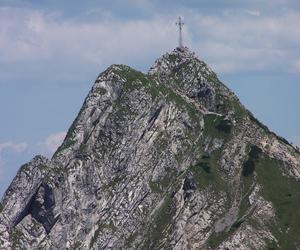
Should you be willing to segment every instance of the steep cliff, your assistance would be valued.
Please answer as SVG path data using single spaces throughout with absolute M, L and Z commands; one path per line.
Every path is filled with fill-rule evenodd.
M 158 58 L 147 75 L 123 65 L 113 65 L 100 74 L 88 95 L 77 117 L 70 128 L 64 141 L 50 161 L 39 155 L 21 168 L 0 203 L 0 246 L 5 249 L 189 249 L 300 249 L 300 213 L 298 208 L 300 199 L 300 154 L 282 138 L 271 132 L 243 107 L 236 96 L 218 80 L 217 75 L 188 48 L 179 48 Z

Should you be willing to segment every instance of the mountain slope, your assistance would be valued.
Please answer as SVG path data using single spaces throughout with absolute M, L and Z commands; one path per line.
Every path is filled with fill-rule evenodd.
M 178 48 L 158 59 L 146 75 L 124 65 L 113 65 L 99 75 L 63 143 L 50 161 L 40 156 L 22 167 L 6 192 L 1 202 L 0 225 L 0 244 L 2 248 L 25 249 L 31 248 L 52 249 L 159 249 L 163 248 L 180 249 L 263 249 L 268 248 L 299 249 L 300 219 L 297 209 L 300 198 L 300 155 L 290 144 L 270 131 L 258 121 L 241 105 L 237 97 L 219 81 L 216 75 L 187 48 Z

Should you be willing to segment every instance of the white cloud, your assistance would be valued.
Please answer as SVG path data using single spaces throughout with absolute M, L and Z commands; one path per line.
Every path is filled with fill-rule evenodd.
M 4 63 L 25 62 L 51 62 L 56 65 L 61 64 L 64 69 L 68 65 L 75 64 L 84 71 L 88 66 L 99 67 L 107 66 L 112 63 L 121 63 L 138 65 L 145 62 L 150 64 L 160 53 L 173 48 L 177 45 L 177 33 L 174 15 L 155 15 L 150 18 L 120 20 L 111 13 L 99 12 L 100 19 L 94 20 L 82 20 L 69 19 L 55 13 L 47 13 L 36 10 L 9 7 L 11 8 L 0 8 L 0 62 Z M 259 10 L 246 9 L 227 11 L 220 15 L 201 14 L 190 9 L 184 9 L 182 14 L 185 18 L 184 41 L 219 72 L 264 71 L 299 72 L 297 61 L 300 55 L 300 30 L 297 26 L 300 22 L 300 13 L 291 10 L 275 15 L 262 15 Z M 150 2 L 146 0 L 141 3 L 146 6 Z
M 18 153 L 20 153 L 24 151 L 27 147 L 27 144 L 23 142 L 21 143 L 5 142 L 4 143 L 0 143 L 0 155 L 2 151 L 6 149 L 10 149 Z
M 194 21 L 192 23 L 194 27 L 192 33 L 199 39 L 194 39 L 193 43 L 198 53 L 203 55 L 212 65 L 218 72 L 263 71 L 289 72 L 300 55 L 300 31 L 298 28 L 300 21 L 300 13 L 291 11 L 287 11 L 275 16 L 258 16 L 254 18 L 249 15 L 244 15 L 236 10 L 231 13 L 227 11 L 224 15 L 216 16 L 212 16 L 200 14 L 190 16 Z
M 138 57 L 144 57 L 155 51 L 158 46 L 168 46 L 170 34 L 177 28 L 167 23 L 171 20 L 161 17 L 149 20 L 124 21 L 109 17 L 105 20 L 89 22 L 70 20 L 65 20 L 55 15 L 48 15 L 42 12 L 27 9 L 5 8 L 0 8 L 0 48 L 1 56 L 0 61 L 5 62 L 47 60 L 61 58 L 65 60 L 71 60 L 75 59 L 80 63 L 95 63 L 100 64 L 110 58 L 119 58 L 119 59 L 131 57 L 134 53 Z
M 57 148 L 61 145 L 66 135 L 66 132 L 60 132 L 52 134 L 51 134 L 40 144 L 45 147 L 47 151 L 49 151 L 51 154 L 55 152 Z
M 245 14 L 246 13 L 253 16 L 260 16 L 261 14 L 262 13 L 258 10 L 245 10 Z

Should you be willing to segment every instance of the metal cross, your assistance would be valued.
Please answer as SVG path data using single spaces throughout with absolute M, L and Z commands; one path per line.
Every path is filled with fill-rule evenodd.
M 179 15 L 178 20 L 178 22 L 176 22 L 176 26 L 177 24 L 179 28 L 179 47 L 183 47 L 182 36 L 182 27 L 184 24 L 181 17 Z

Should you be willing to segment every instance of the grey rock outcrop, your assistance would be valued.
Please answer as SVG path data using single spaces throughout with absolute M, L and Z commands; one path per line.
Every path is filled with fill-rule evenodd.
M 300 243 L 297 236 L 300 231 L 300 221 L 288 215 L 295 207 L 295 202 L 299 198 L 300 154 L 283 139 L 271 132 L 241 105 L 237 97 L 217 79 L 217 75 L 188 48 L 178 48 L 158 59 L 146 75 L 125 65 L 113 65 L 98 76 L 77 117 L 70 128 L 64 141 L 50 161 L 42 157 L 36 157 L 20 169 L 1 201 L 0 224 L 0 245 L 2 249 L 262 249 L 275 247 L 300 249 Z M 279 182 L 280 194 L 273 195 L 272 182 Z M 282 208 L 282 202 L 288 202 L 290 206 Z

